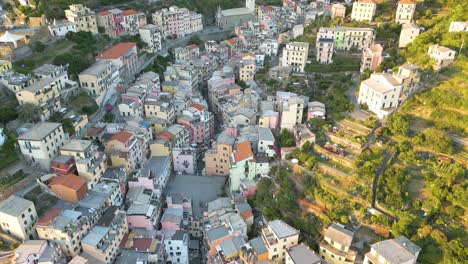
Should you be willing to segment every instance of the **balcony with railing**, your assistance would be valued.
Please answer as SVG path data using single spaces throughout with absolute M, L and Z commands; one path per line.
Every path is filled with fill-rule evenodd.
M 277 238 L 276 237 L 268 228 L 264 228 L 262 231 L 262 237 L 265 242 L 266 242 L 265 244 L 268 248 L 277 244 L 278 242 Z

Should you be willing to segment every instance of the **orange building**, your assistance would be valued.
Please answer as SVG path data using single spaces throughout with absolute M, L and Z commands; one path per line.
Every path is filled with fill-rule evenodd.
M 60 198 L 63 200 L 73 202 L 77 202 L 84 197 L 87 191 L 87 182 L 86 178 L 78 176 L 71 174 L 66 175 L 54 177 L 49 184 L 50 190 L 56 194 Z
M 260 236 L 256 238 L 252 239 L 247 243 L 241 247 L 240 255 L 240 259 L 242 264 L 256 264 L 263 261 L 267 262 L 268 260 L 268 251 L 263 242 Z

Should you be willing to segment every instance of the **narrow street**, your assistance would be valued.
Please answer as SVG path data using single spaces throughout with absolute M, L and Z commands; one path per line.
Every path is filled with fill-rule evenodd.
M 372 198 L 371 207 L 379 212 L 392 219 L 396 220 L 396 218 L 390 215 L 386 212 L 382 210 L 377 207 L 377 190 L 379 178 L 385 171 L 387 168 L 387 162 L 396 154 L 387 150 L 384 159 L 383 159 L 381 164 L 374 175 L 372 186 Z

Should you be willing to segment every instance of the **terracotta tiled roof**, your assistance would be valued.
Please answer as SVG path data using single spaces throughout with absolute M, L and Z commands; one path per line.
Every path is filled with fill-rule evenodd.
M 244 211 L 242 214 L 242 218 L 245 219 L 249 219 L 247 218 L 253 217 L 253 215 L 252 211 L 246 210 L 248 211 Z
M 199 48 L 197 45 L 193 44 L 192 44 L 188 46 L 190 47 L 188 48 L 195 49 Z
M 236 42 L 238 41 L 234 38 L 230 38 L 232 39 L 229 39 L 226 41 L 232 44 L 238 43 Z
M 129 132 L 125 131 L 120 131 L 116 133 L 110 138 L 110 141 L 115 140 L 116 140 L 122 143 L 126 143 L 133 135 Z
M 235 162 L 238 162 L 246 159 L 253 156 L 253 155 L 249 141 L 243 141 L 245 142 L 238 143 L 236 147 L 236 150 L 234 154 L 234 158 Z
M 144 251 L 142 252 L 148 251 L 151 245 L 152 241 L 152 239 L 150 238 L 134 238 L 133 241 L 133 248 L 137 251 Z
M 49 186 L 57 185 L 61 185 L 71 189 L 76 190 L 80 189 L 85 183 L 86 185 L 86 178 L 78 176 L 71 174 L 67 174 L 69 175 L 65 175 L 56 177 L 55 176 L 49 184 Z
M 127 10 L 122 11 L 122 15 L 125 16 L 139 14 L 143 13 L 140 11 L 138 11 L 131 9 Z
M 42 217 L 38 219 L 37 224 L 37 225 L 42 226 L 48 226 L 57 216 L 61 214 L 61 210 L 56 208 L 50 208 L 44 213 Z
M 199 104 L 194 104 L 191 106 L 200 111 L 201 111 L 205 109 L 205 107 Z
M 165 139 L 170 140 L 173 138 L 173 135 L 167 131 L 164 131 L 157 135 L 157 138 L 161 138 Z
M 98 12 L 98 15 L 102 16 L 106 16 L 111 14 L 112 13 L 107 10 L 104 11 Z
M 357 2 L 362 3 L 367 3 L 371 4 L 371 3 L 375 4 L 376 2 L 373 0 L 360 0 Z
M 101 134 L 104 130 L 104 128 L 98 127 L 92 127 L 88 130 L 87 135 L 89 137 L 95 137 Z
M 126 53 L 131 49 L 137 46 L 135 42 L 121 42 L 108 49 L 107 49 L 97 56 L 96 59 L 116 59 L 122 56 Z

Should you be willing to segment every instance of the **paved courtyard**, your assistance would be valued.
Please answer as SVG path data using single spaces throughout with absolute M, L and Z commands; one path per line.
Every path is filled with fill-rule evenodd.
M 219 197 L 223 196 L 224 192 L 224 184 L 226 180 L 226 177 L 220 176 L 204 176 L 182 175 L 177 175 L 170 180 L 167 191 L 167 194 L 175 193 L 179 193 L 187 196 L 192 198 L 192 203 L 194 215 L 197 217 L 202 215 L 202 209 L 203 205 Z

